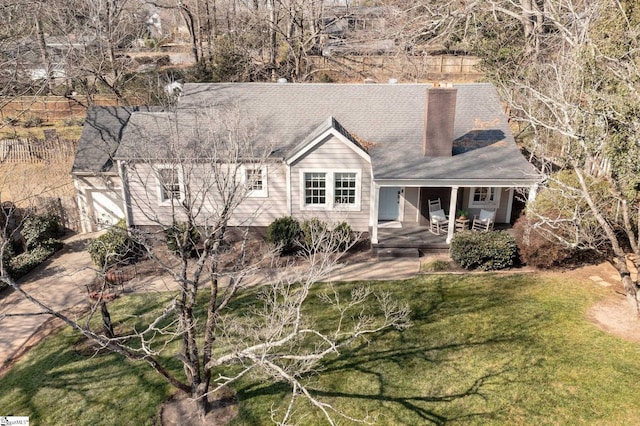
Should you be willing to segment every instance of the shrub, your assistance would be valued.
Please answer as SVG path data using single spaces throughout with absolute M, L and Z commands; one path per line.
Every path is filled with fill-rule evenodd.
M 46 244 L 57 246 L 60 242 L 55 239 L 62 235 L 62 229 L 57 216 L 50 214 L 26 217 L 22 226 L 21 233 L 25 240 L 26 244 L 26 249 L 29 250 L 41 245 Z
M 194 226 L 189 227 L 188 223 L 185 222 L 181 223 L 176 223 L 164 230 L 167 248 L 177 256 L 181 257 L 194 257 L 197 252 L 196 247 L 201 238 L 200 234 Z
M 302 229 L 302 241 L 305 247 L 306 248 L 312 251 L 318 251 L 321 247 L 327 237 L 327 224 L 318 218 L 311 218 L 303 222 L 301 227 Z
M 334 235 L 333 238 L 337 245 L 336 247 L 339 251 L 343 251 L 354 242 L 354 235 L 350 226 L 347 222 L 341 222 L 335 227 L 333 231 Z
M 517 246 L 514 238 L 505 232 L 499 231 L 493 231 L 491 232 L 463 232 L 454 234 L 451 244 L 451 255 L 454 261 L 459 265 L 467 269 L 497 270 L 513 266 L 517 258 Z
M 28 128 L 41 126 L 43 124 L 43 120 L 39 117 L 38 116 L 30 115 L 25 118 L 23 122 L 23 127 Z
M 272 244 L 280 248 L 282 254 L 287 254 L 294 251 L 301 234 L 301 228 L 299 222 L 290 216 L 275 219 L 267 228 L 267 241 Z
M 112 227 L 104 234 L 94 239 L 88 244 L 87 248 L 93 262 L 97 267 L 105 269 L 120 263 L 128 263 L 136 259 L 140 254 L 140 247 L 128 234 L 123 221 L 119 221 L 116 225 Z
M 30 271 L 43 262 L 54 253 L 55 253 L 56 249 L 49 246 L 41 245 L 43 246 L 38 246 L 31 250 L 15 256 L 8 261 L 8 271 L 13 279 L 18 279 Z
M 84 123 L 84 119 L 81 117 L 76 118 L 72 117 L 70 117 L 63 120 L 63 126 L 67 127 L 78 126 L 82 126 Z
M 303 243 L 306 248 L 311 251 L 322 251 L 326 252 L 343 251 L 353 242 L 353 233 L 349 224 L 345 222 L 341 222 L 331 229 L 329 224 L 317 218 L 313 218 L 304 221 L 302 225 Z

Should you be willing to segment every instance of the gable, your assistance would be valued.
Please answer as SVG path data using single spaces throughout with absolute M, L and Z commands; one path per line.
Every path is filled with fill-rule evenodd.
M 344 149 L 345 147 L 366 161 L 370 163 L 370 159 L 369 155 L 365 150 L 333 117 L 330 117 L 316 129 L 304 140 L 290 151 L 285 159 L 287 164 L 291 165 L 302 158 L 307 155 L 321 145 L 333 138 L 344 145 Z

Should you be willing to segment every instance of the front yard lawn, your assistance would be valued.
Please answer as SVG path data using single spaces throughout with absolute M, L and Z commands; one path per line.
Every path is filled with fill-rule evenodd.
M 323 370 L 310 379 L 318 394 L 351 416 L 373 416 L 382 425 L 433 424 L 593 424 L 604 425 L 635 424 L 640 415 L 637 397 L 640 393 L 636 362 L 640 357 L 640 345 L 622 340 L 602 332 L 587 320 L 586 311 L 590 305 L 611 294 L 589 283 L 580 283 L 538 274 L 505 276 L 483 274 L 455 276 L 421 276 L 408 281 L 371 283 L 374 287 L 386 289 L 411 303 L 413 327 L 403 332 L 389 331 L 357 344 L 339 357 L 327 359 Z M 152 424 L 160 403 L 170 395 L 172 389 L 146 366 L 131 364 L 112 354 L 87 355 L 78 350 L 77 337 L 67 329 L 42 343 L 0 380 L 0 415 L 29 415 L 33 425 L 66 424 Z M 288 402 L 287 388 L 282 385 L 248 379 L 234 386 L 240 402 L 240 413 L 233 425 L 269 424 L 271 408 L 283 409 Z M 142 295 L 123 298 L 112 303 L 112 316 L 117 322 L 119 305 L 146 307 L 158 296 Z M 300 424 L 323 424 L 322 417 L 303 404 L 297 407 Z M 308 306 L 319 324 L 332 319 L 313 294 Z M 349 283 L 338 286 L 345 292 L 358 285 Z

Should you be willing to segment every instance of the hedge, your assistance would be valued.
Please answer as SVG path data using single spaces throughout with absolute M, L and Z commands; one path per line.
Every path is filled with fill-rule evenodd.
M 123 221 L 119 221 L 116 225 L 112 227 L 104 234 L 94 239 L 86 246 L 93 262 L 97 267 L 105 270 L 112 266 L 121 263 L 128 263 L 138 257 L 141 252 L 140 247 L 129 235 Z
M 491 232 L 462 232 L 454 234 L 450 247 L 452 259 L 459 265 L 466 269 L 496 270 L 510 267 L 514 265 L 517 259 L 517 246 L 514 238 L 505 232 L 501 231 L 493 231 Z

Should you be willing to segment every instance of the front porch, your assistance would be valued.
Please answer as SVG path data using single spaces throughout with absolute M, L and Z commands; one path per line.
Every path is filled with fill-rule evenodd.
M 426 252 L 437 252 L 448 251 L 450 246 L 447 242 L 447 233 L 443 232 L 439 235 L 430 232 L 429 227 L 413 223 L 405 223 L 395 222 L 393 227 L 383 223 L 378 228 L 378 244 L 372 244 L 373 249 L 414 248 Z M 504 230 L 509 231 L 512 225 L 503 223 L 494 225 L 494 230 Z
M 392 181 L 390 182 L 375 182 L 372 189 L 371 220 L 370 229 L 372 247 L 376 249 L 407 248 L 414 248 L 425 251 L 444 251 L 449 249 L 449 244 L 457 227 L 455 219 L 458 211 L 465 211 L 470 221 L 482 211 L 492 211 L 494 216 L 492 224 L 493 229 L 509 229 L 524 207 L 525 197 L 531 200 L 535 197 L 536 185 L 526 186 L 517 182 L 489 182 L 485 181 L 463 182 L 459 185 L 444 185 L 444 182 L 417 182 L 409 184 L 405 182 Z M 430 233 L 430 221 L 432 200 L 437 200 L 443 215 L 448 217 L 448 230 L 441 230 L 440 234 Z M 516 190 L 521 191 L 521 197 L 515 197 Z M 471 228 L 471 223 L 467 223 L 467 228 Z
M 376 249 L 393 248 L 414 248 L 422 250 L 435 251 L 445 251 L 449 249 L 449 244 L 446 242 L 447 236 L 446 232 L 439 235 L 434 234 L 429 231 L 429 227 L 413 223 L 403 223 L 397 222 L 397 226 L 392 227 L 378 226 L 378 243 L 373 245 Z

